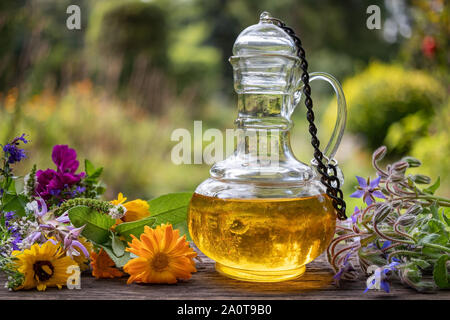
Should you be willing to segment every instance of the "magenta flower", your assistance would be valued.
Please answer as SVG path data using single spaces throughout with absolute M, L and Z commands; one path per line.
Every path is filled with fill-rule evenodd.
M 46 200 L 48 200 L 53 196 L 57 196 L 62 197 L 62 191 L 70 191 L 71 187 L 79 182 L 85 175 L 84 171 L 79 174 L 75 173 L 80 163 L 76 159 L 77 155 L 75 150 L 70 148 L 66 145 L 55 145 L 52 152 L 52 159 L 56 166 L 57 170 L 50 169 L 37 171 L 36 175 L 37 181 L 36 194 Z
M 363 177 L 356 176 L 358 181 L 359 185 L 354 193 L 350 195 L 350 197 L 357 198 L 363 198 L 363 200 L 367 205 L 371 205 L 372 203 L 376 202 L 375 197 L 378 198 L 386 199 L 386 198 L 378 186 L 380 181 L 381 177 L 377 177 L 377 178 L 371 181 L 369 177 L 366 181 Z
M 53 149 L 52 156 L 52 161 L 56 164 L 58 172 L 74 174 L 78 168 L 79 164 L 77 160 L 77 155 L 75 150 L 70 148 L 66 145 L 55 145 Z

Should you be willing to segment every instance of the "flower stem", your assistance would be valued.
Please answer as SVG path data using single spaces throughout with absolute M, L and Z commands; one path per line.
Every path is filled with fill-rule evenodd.
M 421 256 L 421 253 L 412 251 L 404 250 L 397 250 L 399 251 L 395 251 L 389 254 L 387 259 L 390 264 L 392 262 L 392 258 L 396 255 L 402 254 L 401 255 L 417 256 Z
M 432 201 L 437 201 L 437 203 L 441 206 L 443 206 L 450 207 L 450 199 L 448 199 L 441 197 L 429 195 L 417 195 L 419 196 L 407 197 L 402 197 L 395 199 L 398 200 L 407 200 L 422 199 Z
M 441 250 L 447 252 L 449 252 L 450 254 L 450 248 L 447 248 L 447 247 L 436 244 L 428 243 L 424 243 L 423 246 L 425 246 Z

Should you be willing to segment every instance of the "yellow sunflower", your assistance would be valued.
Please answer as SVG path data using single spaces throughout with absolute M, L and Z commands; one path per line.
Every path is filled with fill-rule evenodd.
M 128 199 L 121 194 L 123 193 L 119 193 L 117 199 L 110 202 L 115 205 L 121 204 L 125 207 L 127 211 L 126 210 L 125 216 L 120 219 L 117 219 L 117 224 L 124 222 L 128 222 L 135 221 L 142 219 L 150 215 L 148 202 L 140 199 L 132 200 L 134 201 L 124 202 Z
M 58 287 L 60 290 L 64 284 L 65 285 L 70 274 L 66 273 L 69 267 L 76 264 L 70 257 L 66 256 L 59 243 L 55 244 L 50 241 L 48 241 L 41 245 L 37 244 L 33 244 L 30 249 L 26 249 L 22 251 L 14 251 L 13 256 L 17 259 L 16 262 L 17 270 L 24 275 L 24 282 L 15 290 L 36 288 L 40 291 L 44 291 L 48 287 Z
M 145 226 L 144 231 L 139 240 L 132 235 L 133 239 L 126 250 L 138 256 L 138 257 L 130 260 L 123 268 L 130 276 L 127 282 L 129 284 L 133 282 L 142 283 L 176 283 L 178 279 L 187 279 L 191 278 L 191 273 L 196 272 L 195 263 L 193 259 L 197 255 L 186 240 L 185 236 L 180 237 L 179 230 L 173 230 L 172 225 L 167 225 L 163 224 L 155 229 Z

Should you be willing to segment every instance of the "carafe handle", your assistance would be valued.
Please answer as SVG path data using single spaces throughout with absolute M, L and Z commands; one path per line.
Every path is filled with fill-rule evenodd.
M 335 155 L 343 136 L 346 124 L 347 114 L 347 110 L 345 97 L 341 86 L 338 80 L 331 75 L 327 73 L 321 72 L 314 72 L 309 74 L 310 78 L 309 79 L 310 82 L 318 79 L 323 80 L 330 84 L 333 88 L 337 98 L 337 117 L 335 126 L 333 132 L 329 141 L 322 154 L 330 161 L 332 161 Z M 302 96 L 302 90 L 304 85 L 301 80 L 294 95 L 294 101 L 292 109 L 289 113 L 289 118 L 296 106 L 300 103 Z

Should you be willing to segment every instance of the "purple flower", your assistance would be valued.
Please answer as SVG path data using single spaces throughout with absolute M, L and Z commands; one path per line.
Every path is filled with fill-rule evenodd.
M 70 148 L 66 145 L 54 145 L 52 153 L 52 161 L 56 164 L 58 172 L 74 174 L 78 168 L 79 163 L 76 159 L 77 155 L 75 150 Z
M 396 266 L 400 264 L 398 261 L 394 261 L 388 265 L 378 268 L 375 270 L 373 279 L 367 286 L 364 292 L 365 293 L 370 289 L 372 289 L 378 282 L 379 284 L 379 288 L 384 290 L 385 292 L 389 293 L 390 291 L 390 284 L 388 280 L 388 273 L 396 270 Z
M 73 192 L 72 190 L 71 197 L 74 198 L 75 198 L 83 194 L 86 190 L 86 188 L 85 187 L 77 186 L 75 190 Z
M 69 220 L 68 212 L 63 213 L 60 217 L 56 218 L 56 222 L 57 221 L 60 223 L 66 223 L 66 224 L 70 223 L 70 218 Z
M 11 212 L 6 212 L 4 215 L 4 219 L 5 226 L 10 234 L 10 235 L 12 239 L 11 245 L 13 250 L 19 250 L 18 244 L 22 242 L 22 237 L 20 233 L 20 231 L 17 225 L 16 224 L 12 224 L 11 222 L 15 217 L 16 219 L 16 213 L 13 211 L 9 211 Z
M 359 216 L 360 216 L 362 212 L 356 205 L 355 208 L 354 212 L 351 217 L 352 222 L 354 225 L 357 221 Z
M 57 170 L 50 169 L 37 171 L 36 175 L 37 181 L 36 194 L 47 200 L 53 197 L 59 197 L 63 196 L 63 191 L 70 191 L 71 187 L 79 182 L 85 175 L 84 171 L 79 174 L 75 173 L 80 163 L 76 159 L 77 154 L 75 150 L 70 148 L 66 145 L 55 145 L 52 154 L 52 159 L 56 166 Z M 66 194 L 72 195 L 72 191 Z
M 343 263 L 339 270 L 333 277 L 333 278 L 336 282 L 338 284 L 344 274 L 348 272 L 355 271 L 355 270 L 352 264 L 349 259 L 352 254 L 354 250 L 353 247 L 346 255 L 343 261 Z
M 4 214 L 5 222 L 5 226 L 8 226 L 9 221 L 13 219 L 15 215 L 15 212 L 13 211 L 9 211 L 11 212 L 7 212 Z
M 28 235 L 24 240 L 24 242 L 31 244 L 32 244 L 38 241 L 38 240 L 42 240 L 44 238 L 42 232 L 40 231 L 36 231 Z
M 4 146 L 3 145 L 3 150 L 7 158 L 8 163 L 11 164 L 18 162 L 20 162 L 23 158 L 27 158 L 24 150 L 18 147 L 21 141 L 25 144 L 29 142 L 24 138 L 25 134 L 21 134 L 23 135 L 15 138 L 9 143 Z
M 12 245 L 12 249 L 15 250 L 19 250 L 19 246 L 18 246 L 21 242 L 22 244 L 22 238 L 18 233 L 16 236 L 15 234 L 13 241 L 11 243 Z
M 390 246 L 392 243 L 391 241 L 387 240 L 383 243 L 383 244 L 380 249 L 383 250 Z
M 369 177 L 366 181 L 363 177 L 356 176 L 359 184 L 356 191 L 349 196 L 355 198 L 359 198 L 363 197 L 364 202 L 368 205 L 370 205 L 375 202 L 376 202 L 375 197 L 379 198 L 386 199 L 386 198 L 378 186 L 380 181 L 381 177 L 377 177 L 377 178 L 371 181 Z
M 79 236 L 80 238 L 81 233 L 85 226 L 83 226 L 79 228 L 73 228 L 68 232 L 64 238 L 64 248 L 66 251 L 68 256 L 72 257 L 73 256 L 78 256 L 80 255 L 79 251 L 76 250 L 76 248 L 80 249 L 83 254 L 84 254 L 86 258 L 89 258 L 89 253 L 85 246 L 80 242 L 78 240 Z
M 33 212 L 37 218 L 40 218 L 44 216 L 48 211 L 47 205 L 43 199 L 39 197 L 37 201 L 36 200 L 31 202 L 26 205 L 26 207 L 28 210 Z

